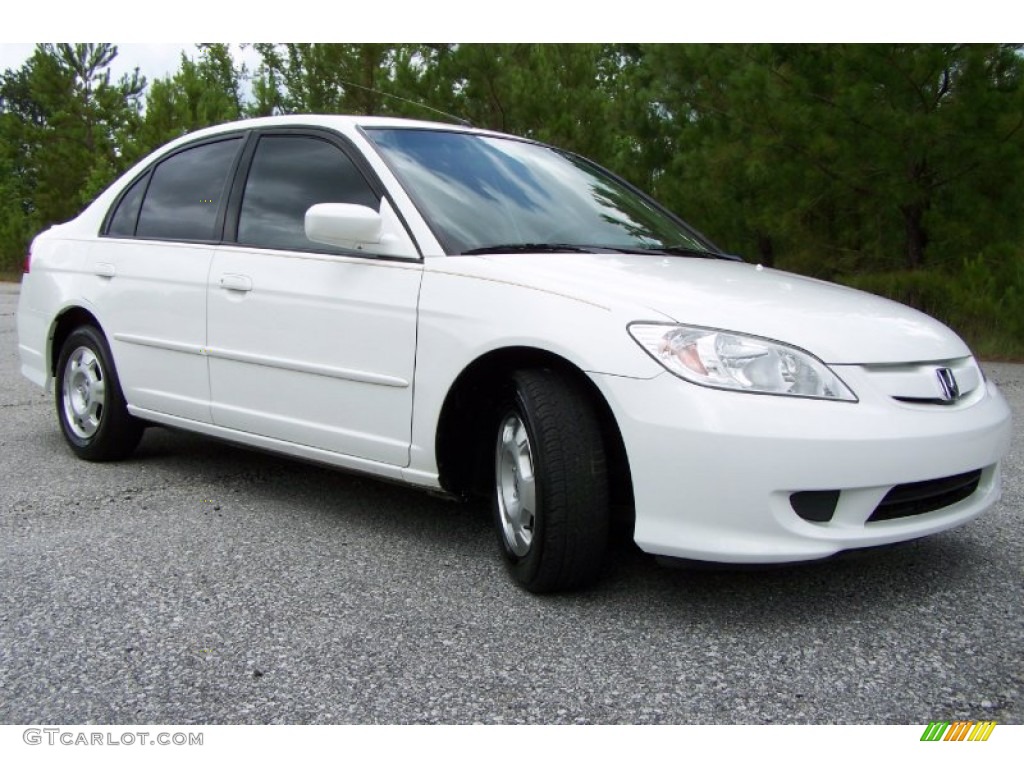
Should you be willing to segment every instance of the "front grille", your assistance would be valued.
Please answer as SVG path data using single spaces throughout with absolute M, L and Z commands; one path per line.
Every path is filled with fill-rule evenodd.
M 860 370 L 866 377 L 865 384 L 899 402 L 914 406 L 925 406 L 954 407 L 974 400 L 984 387 L 984 377 L 976 362 L 970 357 L 956 359 L 904 364 L 885 364 L 860 366 Z
M 898 485 L 890 490 L 866 522 L 875 522 L 901 518 L 923 514 L 947 507 L 971 496 L 977 488 L 982 474 L 980 470 L 934 480 Z
M 897 396 L 892 396 L 895 400 L 912 404 L 927 405 L 949 406 L 958 404 L 964 395 L 960 395 L 955 399 L 946 400 L 938 398 L 924 398 Z

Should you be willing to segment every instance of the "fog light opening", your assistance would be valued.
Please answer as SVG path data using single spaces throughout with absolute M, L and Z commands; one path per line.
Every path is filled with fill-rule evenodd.
M 824 491 L 809 491 L 797 492 L 790 495 L 790 504 L 798 516 L 810 522 L 826 523 L 831 521 L 836 509 L 840 494 L 840 490 L 828 490 Z

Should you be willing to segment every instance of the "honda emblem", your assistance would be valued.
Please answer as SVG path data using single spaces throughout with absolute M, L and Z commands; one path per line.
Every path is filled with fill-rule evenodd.
M 936 370 L 937 375 L 942 393 L 942 400 L 950 402 L 957 400 L 960 396 L 960 392 L 959 387 L 952 370 L 944 367 Z

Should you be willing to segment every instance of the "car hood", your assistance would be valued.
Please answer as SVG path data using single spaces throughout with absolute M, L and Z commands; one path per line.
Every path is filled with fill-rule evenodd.
M 951 330 L 929 316 L 892 301 L 838 285 L 741 262 L 670 256 L 618 254 L 568 254 L 492 255 L 476 257 L 492 279 L 501 279 L 595 302 L 635 314 L 634 320 L 673 321 L 763 336 L 803 348 L 830 364 L 896 363 L 945 360 L 970 355 L 968 348 Z

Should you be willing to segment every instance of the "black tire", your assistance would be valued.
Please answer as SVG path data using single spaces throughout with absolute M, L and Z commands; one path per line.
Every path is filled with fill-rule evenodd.
M 54 390 L 57 415 L 63 433 L 73 452 L 82 459 L 93 461 L 111 461 L 125 458 L 133 451 L 142 436 L 144 424 L 129 414 L 107 343 L 102 333 L 92 326 L 81 326 L 73 331 L 63 343 L 58 360 Z
M 580 386 L 563 374 L 546 368 L 518 371 L 513 375 L 511 390 L 495 420 L 493 513 L 499 545 L 513 578 L 525 589 L 537 593 L 578 589 L 592 584 L 599 575 L 608 541 L 609 519 L 608 477 L 602 437 L 590 400 Z

